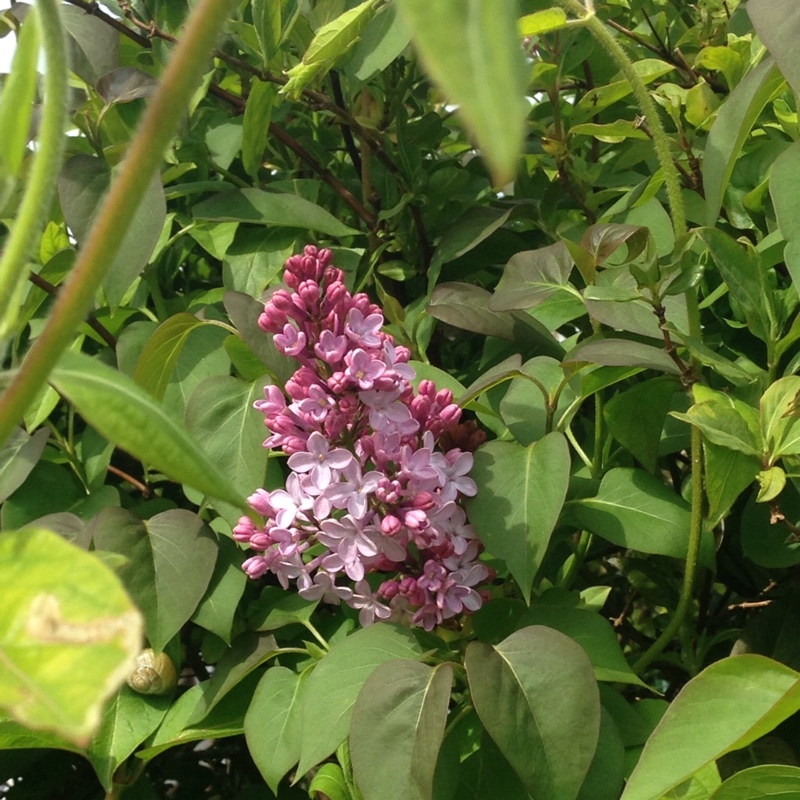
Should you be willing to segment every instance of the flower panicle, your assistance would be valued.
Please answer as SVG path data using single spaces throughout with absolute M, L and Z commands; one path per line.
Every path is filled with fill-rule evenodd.
M 461 423 L 461 410 L 448 389 L 437 390 L 433 382 L 422 379 L 415 393 L 409 350 L 382 331 L 385 318 L 365 293 L 351 294 L 345 286 L 343 272 L 333 265 L 331 251 L 309 246 L 286 261 L 285 286 L 270 295 L 258 325 L 272 336 L 277 349 L 300 364 L 283 391 L 275 385 L 265 387 L 265 398 L 255 403 L 270 433 L 263 445 L 286 452 L 290 473 L 283 490 L 257 490 L 248 501 L 264 521 L 262 525 L 242 516 L 233 535 L 257 552 L 242 565 L 252 579 L 271 571 L 286 590 L 293 583 L 305 599 L 347 604 L 358 610 L 362 626 L 380 619 L 406 619 L 429 630 L 460 613 L 477 611 L 484 599 L 479 589 L 493 574 L 478 558 L 482 549 L 461 505 L 463 498 L 474 495 L 477 487 L 469 475 L 473 461 L 472 452 L 486 437 L 472 422 Z M 369 582 L 367 574 L 384 580 Z

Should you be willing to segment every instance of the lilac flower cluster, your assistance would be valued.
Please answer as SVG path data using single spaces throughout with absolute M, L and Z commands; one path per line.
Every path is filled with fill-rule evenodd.
M 301 597 L 335 603 L 344 602 L 358 610 L 362 626 L 379 619 L 410 617 L 412 622 L 429 630 L 450 617 L 479 608 L 483 598 L 476 588 L 490 577 L 490 570 L 477 559 L 482 549 L 460 503 L 461 497 L 475 495 L 476 485 L 468 475 L 474 461 L 471 453 L 485 438 L 472 422 L 460 423 L 461 412 L 449 390 L 437 390 L 432 381 L 421 380 L 416 395 L 410 383 L 416 374 L 408 363 L 410 352 L 381 331 L 385 319 L 366 294 L 351 295 L 345 286 L 343 273 L 331 264 L 331 252 L 311 246 L 288 260 L 284 277 L 287 288 L 272 293 L 259 320 L 260 328 L 274 335 L 275 347 L 301 364 L 283 391 L 275 385 L 265 387 L 265 399 L 256 403 L 271 434 L 263 444 L 287 452 L 290 474 L 283 490 L 257 490 L 248 501 L 265 522 L 260 525 L 244 515 L 234 530 L 234 537 L 258 552 L 242 565 L 252 579 L 272 571 L 285 589 L 294 581 Z M 367 572 L 385 578 L 375 591 L 367 580 Z

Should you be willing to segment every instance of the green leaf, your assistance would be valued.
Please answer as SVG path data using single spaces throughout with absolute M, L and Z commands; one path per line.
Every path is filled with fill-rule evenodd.
M 273 342 L 273 337 L 258 326 L 258 319 L 263 310 L 263 304 L 251 297 L 240 292 L 226 292 L 223 301 L 225 308 L 241 337 L 255 355 L 267 366 L 278 385 L 284 385 L 297 369 L 297 362 L 279 352 Z
M 355 44 L 363 30 L 375 14 L 376 8 L 375 0 L 367 0 L 345 12 L 327 24 L 319 28 L 303 56 L 301 63 L 287 71 L 289 80 L 282 91 L 296 99 L 305 87 L 314 80 L 326 74 L 345 53 Z
M 247 576 L 241 568 L 242 558 L 242 551 L 232 540 L 225 536 L 219 536 L 219 554 L 206 592 L 192 617 L 192 621 L 220 637 L 226 644 L 230 645 L 233 624 L 238 605 L 247 583 Z
M 31 13 L 19 32 L 11 68 L 0 95 L 0 128 L 3 132 L 3 146 L 0 150 L 0 181 L 7 177 L 18 178 L 27 149 L 37 81 L 37 62 L 39 51 L 39 26 L 37 14 Z
M 90 524 L 95 548 L 121 554 L 129 560 L 119 571 L 120 577 L 145 616 L 147 635 L 153 650 L 161 651 L 192 615 L 209 584 L 217 555 L 217 543 L 212 531 L 194 514 L 186 510 L 176 509 L 163 512 L 143 521 L 127 510 L 107 507 Z
M 626 774 L 626 751 L 622 737 L 611 713 L 604 708 L 601 708 L 600 728 L 597 749 L 579 794 L 576 800 L 618 800 Z
M 478 492 L 467 504 L 468 515 L 480 538 L 493 555 L 505 561 L 528 601 L 533 581 L 545 555 L 550 538 L 565 499 L 569 481 L 570 457 L 566 440 L 561 433 L 550 433 L 538 442 L 527 447 L 508 442 L 492 441 L 476 450 L 474 465 L 471 475 L 478 485 Z
M 706 441 L 704 445 L 705 469 L 705 489 L 709 504 L 707 519 L 710 528 L 714 528 L 727 513 L 741 493 L 753 483 L 760 468 L 760 459 Z
M 185 422 L 190 433 L 199 441 L 203 441 L 207 455 L 239 490 L 248 496 L 264 484 L 267 466 L 268 450 L 263 447 L 264 427 L 264 416 L 252 406 L 255 401 L 264 397 L 264 379 L 250 383 L 225 375 L 218 375 L 207 378 L 196 387 L 190 396 L 185 410 Z
M 777 63 L 784 77 L 796 93 L 800 93 L 800 67 L 797 62 L 796 53 L 796 44 L 800 35 L 800 8 L 791 0 L 748 0 L 747 13 L 758 36 Z
M 221 193 L 199 203 L 193 207 L 193 217 L 198 220 L 233 221 L 282 226 L 305 229 L 310 229 L 336 237 L 353 236 L 359 232 L 345 225 L 323 208 L 296 195 L 287 193 L 269 192 L 257 189 L 242 189 L 234 191 Z
M 726 780 L 708 800 L 768 800 L 772 798 L 779 800 L 800 800 L 800 767 L 784 765 L 771 764 L 757 766 L 738 772 Z
M 482 722 L 531 795 L 541 800 L 575 800 L 590 766 L 597 746 L 600 722 L 600 705 L 598 689 L 589 660 L 579 645 L 561 633 L 545 627 L 533 626 L 517 631 L 495 647 L 474 641 L 468 645 L 465 661 L 473 702 Z
M 761 414 L 761 428 L 766 448 L 770 454 L 773 462 L 783 455 L 800 455 L 800 429 L 798 413 L 798 401 L 800 397 L 800 376 L 788 376 L 772 383 L 762 397 L 760 402 Z
M 575 295 L 581 296 L 568 282 L 574 263 L 563 241 L 555 244 L 537 250 L 523 251 L 514 254 L 508 262 L 494 293 L 489 300 L 488 306 L 491 311 L 502 311 L 533 308 L 558 291 L 567 291 Z
M 390 797 L 400 800 L 433 800 L 434 773 L 447 719 L 453 675 L 452 667 L 448 664 L 431 667 L 411 660 L 393 660 L 378 666 L 364 684 L 353 709 L 350 736 L 350 751 L 355 779 L 365 800 L 383 800 Z
M 88 755 L 101 783 L 107 792 L 111 791 L 115 771 L 134 751 L 161 723 L 171 703 L 171 698 L 166 696 L 144 696 L 124 685 L 121 690 L 106 706 L 100 728 L 89 746 Z
M 774 62 L 769 58 L 750 71 L 734 89 L 720 108 L 708 136 L 703 161 L 703 183 L 706 199 L 706 225 L 715 226 L 722 205 L 725 192 L 738 157 L 755 123 L 765 106 L 784 90 L 785 82 Z
M 568 502 L 569 520 L 581 528 L 591 531 L 619 546 L 643 552 L 682 558 L 686 557 L 690 524 L 690 509 L 682 498 L 651 475 L 641 470 L 615 467 L 605 474 L 596 497 Z M 700 559 L 707 564 L 713 557 L 713 541 L 705 536 Z
M 673 397 L 678 388 L 677 382 L 668 378 L 656 378 L 635 385 L 626 391 L 614 395 L 604 408 L 604 415 L 610 434 L 635 456 L 648 471 L 656 472 L 659 446 L 663 425 Z
M 703 387 L 702 391 L 694 393 L 697 398 L 708 398 L 692 406 L 686 413 L 672 412 L 672 416 L 700 428 L 705 438 L 711 443 L 749 455 L 759 457 L 763 449 L 762 436 L 755 423 L 755 409 L 721 392 L 717 392 Z
M 244 508 L 246 504 L 238 489 L 232 486 L 225 475 L 208 458 L 188 432 L 167 415 L 158 404 L 132 381 L 119 372 L 82 354 L 66 352 L 51 374 L 50 383 L 74 405 L 80 414 L 103 436 L 141 460 L 208 495 Z
M 588 339 L 573 349 L 564 360 L 564 363 L 588 362 L 605 366 L 644 367 L 672 374 L 680 374 L 679 369 L 663 349 L 636 341 L 617 338 Z
M 207 323 L 186 312 L 182 312 L 172 316 L 160 324 L 140 353 L 133 375 L 134 380 L 158 400 L 162 400 L 176 364 L 186 341 L 191 331 Z
M 348 735 L 352 710 L 362 686 L 377 666 L 396 658 L 416 659 L 422 651 L 412 635 L 407 629 L 384 623 L 377 623 L 367 628 L 361 629 L 334 645 L 314 669 L 308 680 L 303 700 L 301 757 L 297 774 L 303 776 L 314 766 L 332 754 Z
M 767 272 L 762 263 L 760 255 L 751 244 L 737 242 L 718 228 L 704 228 L 699 230 L 698 236 L 707 246 L 722 277 L 729 289 L 731 296 L 740 304 L 750 331 L 764 342 L 769 342 L 778 336 L 775 308 L 772 289 L 767 280 Z
M 521 37 L 536 36 L 563 28 L 567 26 L 567 16 L 564 10 L 560 8 L 549 8 L 544 10 L 539 11 L 528 14 L 520 18 L 518 22 L 518 32 Z
M 61 10 L 62 21 L 69 40 L 70 70 L 91 86 L 104 75 L 119 66 L 120 38 L 118 31 L 104 23 L 99 17 L 88 14 L 82 9 L 66 4 Z
M 292 592 L 287 592 L 276 586 L 269 586 L 264 588 L 259 599 L 249 607 L 249 625 L 252 629 L 260 631 L 273 631 L 288 625 L 299 623 L 305 625 L 309 622 L 314 611 L 318 605 L 319 601 L 309 601 Z
M 254 80 L 247 99 L 243 123 L 242 162 L 246 173 L 255 178 L 259 171 L 266 146 L 274 101 L 277 96 L 277 88 L 275 84 Z M 274 6 L 279 9 L 279 3 L 268 3 Z
M 166 202 L 160 176 L 156 175 L 151 182 L 140 205 L 136 210 L 118 253 L 103 282 L 103 286 L 109 305 L 118 306 L 125 292 L 147 263 L 160 237 L 166 218 Z M 58 193 L 65 220 L 80 246 L 85 242 L 101 202 L 111 183 L 112 175 L 107 165 L 97 157 L 80 154 L 72 157 L 65 163 L 58 180 Z
M 259 682 L 244 720 L 244 730 L 248 748 L 258 769 L 273 793 L 277 795 L 279 782 L 299 760 L 301 741 L 301 708 L 305 677 L 281 666 L 274 666 L 267 670 Z
M 410 40 L 410 32 L 393 4 L 382 7 L 365 28 L 358 42 L 351 48 L 350 55 L 343 67 L 345 73 L 360 81 L 365 82 L 388 67 L 391 62 L 405 50 Z
M 493 336 L 518 342 L 538 351 L 542 354 L 558 358 L 563 357 L 563 350 L 549 331 L 532 317 L 520 311 L 512 312 L 493 312 L 488 309 L 489 292 L 480 287 L 464 283 L 442 283 L 434 291 L 427 311 L 433 317 L 456 327 L 489 336 Z
M 499 406 L 500 415 L 517 441 L 525 447 L 541 439 L 548 431 L 548 418 L 547 403 L 551 404 L 557 399 L 550 424 L 559 419 L 558 410 L 564 411 L 577 397 L 573 382 L 565 385 L 556 398 L 556 393 L 566 377 L 560 363 L 554 359 L 546 357 L 537 357 L 525 363 L 521 368 L 522 373 L 535 379 L 538 383 L 534 383 L 521 377 L 510 381 L 510 385 Z
M 598 681 L 604 681 L 644 685 L 640 679 L 634 674 L 623 654 L 611 624 L 603 617 L 587 609 L 547 603 L 543 598 L 541 602 L 534 602 L 514 624 L 519 628 L 532 625 L 542 625 L 558 631 L 574 640 L 582 647 L 592 664 L 595 677 Z
M 459 106 L 461 116 L 489 165 L 496 185 L 501 186 L 513 179 L 521 152 L 529 107 L 525 98 L 527 71 L 519 41 L 516 3 L 497 4 L 491 0 L 457 0 L 445 3 L 436 3 L 425 0 L 399 0 L 397 5 L 411 31 L 414 45 L 427 71 L 451 102 Z
M 743 655 L 724 659 L 709 666 L 687 684 L 673 701 L 648 741 L 622 796 L 622 800 L 656 800 L 710 762 L 733 750 L 745 747 L 771 730 L 800 709 L 800 674 L 761 655 Z
M 49 531 L 35 528 L 19 532 L 5 531 L 0 538 L 0 657 L 4 666 L 0 673 L 0 705 L 17 721 L 32 728 L 52 732 L 77 745 L 85 746 L 100 724 L 103 704 L 120 686 L 133 669 L 142 642 L 142 619 L 115 574 L 97 558 Z
M 591 136 L 602 142 L 609 143 L 619 143 L 627 139 L 645 140 L 649 138 L 642 128 L 636 126 L 635 122 L 620 120 L 615 122 L 606 124 L 584 123 L 572 126 L 569 131 L 570 135 L 582 135 Z
M 793 241 L 800 238 L 800 198 L 797 192 L 797 187 L 800 182 L 800 142 L 796 142 L 783 151 L 775 160 L 770 173 L 769 184 L 769 190 L 773 203 L 780 233 L 787 242 Z
M 144 71 L 131 67 L 121 67 L 106 74 L 96 83 L 95 88 L 98 93 L 108 105 L 119 103 L 127 103 L 137 99 L 149 97 L 153 95 L 158 84 L 157 80 Z
M 35 731 L 7 718 L 5 714 L 0 713 L 0 749 L 4 751 L 13 750 L 42 749 L 59 749 L 77 753 L 83 756 L 84 750 L 80 747 L 70 743 L 54 734 L 44 731 Z
M 268 0 L 252 0 L 251 7 L 253 22 L 264 65 L 268 65 L 278 52 L 282 39 L 282 1 Z
M 32 437 L 20 427 L 13 431 L 11 436 L 0 449 L 0 504 L 4 501 L 22 485 L 39 460 L 51 434 L 49 427 L 38 430 Z
M 780 467 L 774 466 L 769 469 L 759 472 L 756 477 L 760 486 L 756 501 L 761 503 L 773 501 L 783 490 L 786 484 L 786 473 Z
M 309 787 L 309 796 L 318 800 L 320 795 L 330 800 L 354 800 L 349 790 L 341 767 L 337 764 L 328 763 L 323 765 L 316 773 Z
M 247 632 L 238 637 L 216 665 L 214 672 L 201 697 L 190 713 L 186 722 L 186 727 L 195 726 L 206 718 L 231 690 L 235 687 L 254 670 L 268 660 L 278 654 L 278 646 L 273 636 Z

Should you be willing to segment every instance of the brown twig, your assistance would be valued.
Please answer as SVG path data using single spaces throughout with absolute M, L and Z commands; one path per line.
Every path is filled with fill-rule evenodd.
M 340 117 L 339 124 L 348 154 L 355 169 L 358 174 L 363 174 L 361 158 L 356 144 L 353 138 L 351 127 Z M 345 102 L 338 73 L 333 69 L 329 74 L 334 99 L 336 103 L 341 109 L 345 109 Z M 362 140 L 366 143 L 366 139 Z
M 741 609 L 764 608 L 770 605 L 775 601 L 772 600 L 761 600 L 763 601 L 741 602 L 743 603 L 732 604 L 727 606 L 727 610 L 730 611 Z
M 684 386 L 688 388 L 694 384 L 697 379 L 691 366 L 682 360 L 677 353 L 677 348 L 671 337 L 671 334 L 667 326 L 664 306 L 660 302 L 653 305 L 653 310 L 657 318 L 660 330 L 661 330 L 665 346 L 665 351 L 678 368 L 681 374 L 681 380 Z
M 108 466 L 108 471 L 124 480 L 138 490 L 146 500 L 153 496 L 151 488 L 126 472 L 110 464 Z
M 784 514 L 778 501 L 774 499 L 770 504 L 770 523 L 773 525 L 781 523 L 790 531 L 790 540 L 794 542 L 800 542 L 800 528 L 789 521 Z
M 98 321 L 94 315 L 90 313 L 85 322 L 110 346 L 112 350 L 116 349 L 117 343 L 116 338 Z M 58 289 L 52 284 L 34 272 L 29 272 L 28 277 L 30 282 L 50 295 L 54 296 L 58 293 Z

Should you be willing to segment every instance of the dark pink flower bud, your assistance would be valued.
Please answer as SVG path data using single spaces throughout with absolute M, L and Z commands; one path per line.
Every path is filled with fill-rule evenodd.
M 439 417 L 446 427 L 453 426 L 457 424 L 460 419 L 463 410 L 456 404 L 452 403 L 443 408 L 439 413 Z
M 387 515 L 382 519 L 380 526 L 382 533 L 388 536 L 394 536 L 402 530 L 402 525 L 399 519 L 393 515 Z
M 415 509 L 426 511 L 429 510 L 435 506 L 435 501 L 433 496 L 430 492 L 422 491 L 417 494 L 414 498 L 413 503 Z
M 453 394 L 451 390 L 447 389 L 442 389 L 436 393 L 436 403 L 442 407 L 447 407 L 453 400 Z
M 390 600 L 399 594 L 400 590 L 399 582 L 395 580 L 386 580 L 379 586 L 378 593 L 385 599 Z

